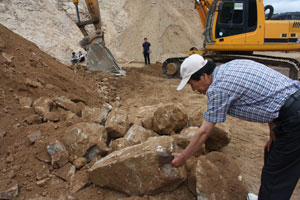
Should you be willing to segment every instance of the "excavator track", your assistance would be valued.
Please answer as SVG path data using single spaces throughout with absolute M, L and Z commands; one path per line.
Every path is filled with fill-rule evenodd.
M 255 61 L 266 65 L 270 67 L 295 80 L 299 80 L 299 77 L 300 63 L 298 60 L 291 58 L 262 55 L 258 55 L 254 54 L 250 55 L 228 54 L 216 54 L 214 55 L 203 55 L 203 57 L 209 60 L 211 60 L 217 63 L 221 63 L 222 64 L 230 61 L 236 59 L 247 59 Z M 162 69 L 163 74 L 170 78 L 180 78 L 180 66 L 183 61 L 186 57 L 179 57 L 177 58 L 170 58 L 166 60 L 163 64 Z

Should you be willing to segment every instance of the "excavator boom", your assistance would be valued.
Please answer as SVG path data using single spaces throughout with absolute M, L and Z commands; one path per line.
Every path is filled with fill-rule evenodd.
M 85 0 L 86 5 L 89 11 L 90 19 L 85 21 L 81 21 L 78 7 L 78 0 L 73 0 L 76 10 L 78 20 L 77 25 L 84 36 L 84 38 L 79 42 L 81 47 L 87 51 L 87 69 L 91 71 L 102 71 L 117 74 L 123 74 L 124 72 L 113 56 L 109 49 L 105 46 L 104 37 L 104 32 L 102 28 L 100 11 L 99 7 L 98 0 Z M 85 26 L 90 24 L 94 24 L 94 32 L 90 33 L 86 31 Z

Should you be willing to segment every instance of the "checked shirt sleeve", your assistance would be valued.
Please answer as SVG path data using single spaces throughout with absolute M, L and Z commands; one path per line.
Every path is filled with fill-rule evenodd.
M 207 93 L 208 101 L 207 106 L 207 110 L 204 114 L 204 120 L 211 122 L 217 123 L 221 123 L 225 122 L 227 113 L 230 105 L 233 99 L 230 95 L 223 92 L 214 91 L 210 91 Z

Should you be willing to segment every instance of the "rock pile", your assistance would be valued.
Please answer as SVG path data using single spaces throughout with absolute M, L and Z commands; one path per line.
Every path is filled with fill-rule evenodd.
M 189 121 L 196 121 L 191 114 L 190 118 L 182 104 L 162 104 L 143 107 L 136 113 L 129 113 L 119 108 L 114 108 L 106 103 L 100 108 L 91 108 L 87 106 L 83 106 L 65 97 L 52 98 L 42 97 L 33 102 L 32 107 L 40 121 L 31 121 L 32 124 L 56 120 L 67 120 L 73 117 L 62 117 L 66 115 L 76 116 L 77 122 L 65 128 L 63 135 L 48 145 L 46 150 L 50 156 L 50 162 L 55 172 L 54 174 L 70 184 L 70 193 L 73 194 L 92 183 L 105 188 L 125 193 L 131 197 L 139 196 L 143 199 L 177 190 L 182 190 L 181 186 L 185 185 L 190 196 L 196 196 L 201 199 L 212 199 L 226 196 L 230 199 L 240 199 L 245 196 L 247 190 L 236 164 L 222 153 L 216 153 L 230 142 L 230 130 L 222 127 L 216 127 L 211 137 L 186 167 L 174 168 L 169 164 L 159 165 L 158 158 L 161 152 L 173 153 L 182 151 L 189 143 L 198 127 L 188 127 Z M 38 132 L 28 136 L 27 146 L 31 145 L 42 134 Z M 41 179 L 37 184 L 46 185 L 49 178 Z M 135 116 L 134 122 L 130 122 L 128 115 Z M 57 117 L 49 119 L 49 113 Z M 147 115 L 140 115 L 147 110 Z M 241 195 L 238 198 L 236 192 Z

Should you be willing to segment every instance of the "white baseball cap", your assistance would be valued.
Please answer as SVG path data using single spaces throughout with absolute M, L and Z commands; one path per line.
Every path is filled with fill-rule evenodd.
M 205 66 L 207 62 L 207 60 L 204 60 L 204 58 L 198 54 L 193 54 L 185 59 L 181 65 L 180 72 L 182 79 L 178 87 L 177 86 L 177 90 L 180 90 L 184 88 L 184 87 L 187 83 L 192 75 L 199 70 Z

